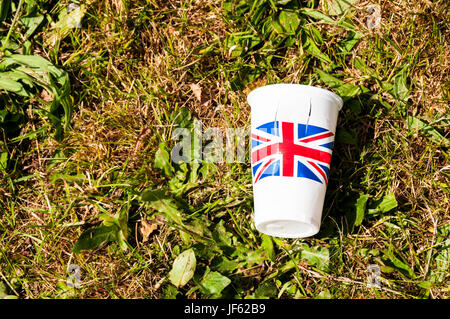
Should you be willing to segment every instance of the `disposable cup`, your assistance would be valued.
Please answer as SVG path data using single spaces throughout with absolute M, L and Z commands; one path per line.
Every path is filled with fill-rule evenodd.
M 254 222 L 257 230 L 270 236 L 289 238 L 301 238 L 315 235 L 320 229 L 324 201 L 327 185 L 338 113 L 344 103 L 339 96 L 327 90 L 311 86 L 295 84 L 274 84 L 258 88 L 249 93 L 247 99 L 251 109 L 251 154 L 254 202 Z

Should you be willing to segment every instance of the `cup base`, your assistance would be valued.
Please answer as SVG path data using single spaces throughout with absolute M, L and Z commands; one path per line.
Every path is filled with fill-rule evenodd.
M 255 225 L 258 231 L 259 231 L 270 236 L 285 238 L 300 238 L 309 237 L 314 235 L 318 233 L 319 227 L 316 225 L 295 220 L 271 220 L 273 221 L 268 221 Z

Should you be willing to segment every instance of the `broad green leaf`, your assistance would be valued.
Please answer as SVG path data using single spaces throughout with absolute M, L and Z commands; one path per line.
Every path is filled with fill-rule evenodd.
M 325 289 L 321 291 L 315 298 L 316 299 L 332 299 L 333 297 L 333 296 L 328 289 Z
M 335 88 L 341 86 L 343 83 L 343 81 L 323 71 L 319 69 L 314 70 L 319 77 L 321 81 L 322 81 L 328 86 L 332 88 Z
M 188 249 L 180 254 L 174 261 L 172 268 L 168 275 L 168 277 L 171 283 L 178 288 L 186 285 L 193 276 L 195 271 L 196 265 L 196 259 L 194 251 L 192 249 Z
M 0 153 L 0 171 L 5 171 L 7 167 L 8 157 L 8 152 L 5 151 Z
M 161 143 L 159 144 L 159 148 L 157 151 L 155 155 L 154 164 L 154 168 L 156 168 L 162 170 L 165 176 L 169 177 L 173 177 L 174 173 L 174 170 L 171 162 L 169 153 L 167 152 L 165 143 Z
M 415 278 L 415 274 L 411 267 L 404 262 L 396 256 L 394 254 L 391 250 L 385 249 L 387 250 L 383 250 L 384 256 L 384 261 L 388 263 L 387 267 L 388 266 L 394 267 L 396 269 L 402 274 L 409 278 L 414 279 Z
M 165 214 L 167 218 L 177 223 L 178 224 L 182 224 L 181 214 L 174 200 L 166 195 L 165 191 L 160 189 L 154 190 L 147 190 L 141 193 L 141 199 L 148 202 L 151 208 L 155 209 L 160 212 Z
M 79 238 L 75 244 L 72 250 L 74 253 L 78 253 L 82 250 L 91 250 L 97 248 L 104 243 L 110 242 L 115 240 L 118 229 L 117 225 L 104 226 L 106 225 L 103 225 L 90 229 L 84 232 Z
M 362 93 L 370 92 L 367 88 L 363 86 L 359 86 L 352 83 L 346 83 L 341 86 L 334 89 L 335 92 L 345 100 L 359 95 Z
M 339 43 L 344 52 L 349 53 L 353 48 L 360 40 L 363 37 L 361 33 L 357 31 L 349 31 L 349 34 L 348 34 L 346 39 L 345 39 Z
M 220 261 L 214 265 L 214 269 L 215 269 L 221 272 L 227 273 L 231 272 L 235 270 L 241 266 L 241 263 L 234 261 L 236 260 L 231 260 L 224 256 L 220 256 Z
M 385 213 L 397 207 L 399 205 L 398 204 L 393 193 L 390 193 L 385 195 L 381 201 L 375 208 L 369 209 L 368 213 L 373 215 L 374 214 Z
M 385 91 L 389 92 L 393 90 L 393 84 L 387 81 L 382 81 L 378 84 L 380 84 L 381 88 Z
M 32 81 L 33 84 L 44 88 L 53 95 L 53 100 L 50 104 L 49 112 L 41 112 L 43 115 L 48 117 L 51 122 L 58 130 L 61 122 L 60 117 L 55 114 L 61 106 L 64 110 L 64 119 L 65 127 L 67 130 L 71 117 L 73 108 L 73 104 L 70 98 L 70 83 L 68 73 L 55 67 L 52 63 L 40 56 L 13 54 L 14 55 L 4 56 L 0 64 L 0 71 L 11 71 L 7 76 L 18 76 L 22 74 L 20 80 L 28 84 Z M 30 92 L 23 93 L 19 91 L 18 94 L 27 94 L 31 96 Z M 35 110 L 39 113 L 39 108 Z
M 180 225 L 182 225 L 183 224 L 181 216 L 181 212 L 179 210 L 177 206 L 172 199 L 163 199 L 156 202 L 151 206 L 160 212 L 164 213 L 167 218 Z
M 64 76 L 66 72 L 55 67 L 51 62 L 40 56 L 14 54 L 9 56 L 3 57 L 3 60 L 0 64 L 0 70 L 3 70 L 15 64 L 22 66 L 27 66 L 33 69 L 22 69 L 25 73 L 33 71 L 34 68 L 41 72 L 49 73 L 53 75 L 57 78 Z M 37 74 L 31 73 L 37 78 L 43 78 L 41 74 Z
M 308 29 L 307 29 L 312 38 L 316 43 L 316 44 L 320 44 L 320 45 L 324 43 L 324 41 L 321 32 L 313 25 L 308 26 Z
M 271 39 L 271 36 L 276 36 L 282 31 L 281 29 L 281 25 L 276 21 L 276 17 L 274 16 L 273 16 L 270 18 L 265 20 L 261 27 L 261 33 L 264 39 Z M 279 30 L 275 30 L 273 23 L 274 24 L 275 22 L 280 29 Z M 269 42 L 268 40 L 266 43 Z
M 303 8 L 301 12 L 303 14 L 318 20 L 321 22 L 332 24 L 337 24 L 338 22 L 332 19 L 332 18 L 321 12 L 313 9 L 307 8 Z
M 213 233 L 213 237 L 217 243 L 218 244 L 220 245 L 231 246 L 232 242 L 232 234 L 228 232 L 227 231 L 224 225 L 224 220 L 220 220 L 218 224 L 216 225 L 215 230 Z
M 273 242 L 270 236 L 264 234 L 260 237 L 262 237 L 262 243 L 261 245 L 264 249 L 269 260 L 274 261 L 275 261 L 275 254 Z
M 168 197 L 164 189 L 156 189 L 152 190 L 147 190 L 143 192 L 142 191 L 141 198 L 144 201 L 150 202 L 148 203 L 152 204 L 161 200 L 167 199 Z
M 224 1 L 222 4 L 222 9 L 223 9 L 225 14 L 227 15 L 231 14 L 233 9 L 233 4 L 235 3 L 228 1 Z
M 356 226 L 362 225 L 361 224 L 363 220 L 366 207 L 366 204 L 369 197 L 369 195 L 365 194 L 360 194 L 360 195 L 356 203 L 356 216 L 354 224 Z
M 171 285 L 168 285 L 164 288 L 163 293 L 163 299 L 176 299 L 176 297 L 178 293 L 178 291 L 176 287 Z
M 59 102 L 62 106 L 64 110 L 64 118 L 65 128 L 66 130 L 69 126 L 70 121 L 72 117 L 73 109 L 73 101 L 69 96 L 65 96 L 59 100 Z M 54 103 L 56 102 L 57 104 L 58 100 L 56 99 L 55 99 Z
M 4 109 L 1 109 L 0 112 L 0 123 L 4 123 L 8 114 L 9 114 L 9 111 Z
M 444 245 L 444 247 L 448 247 L 448 242 L 449 244 L 450 238 L 450 222 L 448 222 L 438 228 L 437 230 L 437 234 L 439 235 L 436 242 L 439 243 L 447 243 L 447 245 Z
M 216 295 L 221 293 L 223 289 L 227 287 L 231 282 L 231 280 L 218 272 L 212 271 L 214 272 L 207 272 L 204 276 L 200 284 L 207 294 L 209 294 Z
M 432 283 L 428 281 L 423 281 L 417 284 L 417 285 L 422 288 L 427 289 L 431 289 L 432 287 Z
M 104 213 L 98 217 L 103 221 L 103 225 L 107 227 L 112 226 L 116 226 L 115 240 L 119 245 L 122 250 L 126 250 L 128 247 L 127 243 L 128 231 L 128 208 L 123 207 L 113 216 L 108 215 L 110 214 Z
M 295 268 L 296 266 L 295 261 L 291 259 L 288 261 L 283 265 L 279 268 L 280 272 L 283 273 L 287 272 Z
M 266 282 L 261 285 L 257 287 L 254 294 L 254 298 L 259 299 L 266 299 L 273 298 L 277 296 L 278 290 L 274 282 Z
M 357 2 L 357 0 L 327 0 L 326 3 L 327 3 L 328 11 L 329 14 L 335 16 L 340 16 L 347 12 L 351 12 L 355 10 L 354 6 Z
M 328 270 L 329 262 L 329 250 L 325 247 L 318 246 L 316 247 L 310 247 L 306 244 L 303 243 L 300 256 L 301 260 L 305 261 L 310 265 L 317 267 L 319 269 L 326 271 Z
M 403 103 L 406 102 L 409 96 L 409 89 L 407 85 L 407 74 L 405 70 L 402 70 L 401 72 L 394 77 L 394 82 L 393 86 L 392 95 Z
M 242 256 L 242 261 L 246 263 L 249 267 L 253 266 L 253 265 L 262 263 L 266 258 L 265 253 L 261 250 L 250 250 L 246 249 L 248 250 Z
M 409 128 L 414 132 L 419 131 L 430 137 L 430 139 L 437 143 L 442 143 L 445 145 L 449 144 L 449 140 L 446 138 L 436 130 L 429 124 L 416 117 L 410 116 L 408 116 L 406 121 Z
M 14 70 L 10 70 L 12 71 L 8 71 L 2 72 L 0 74 L 0 79 L 7 79 L 15 81 L 20 81 L 26 84 L 30 87 L 33 87 L 33 79 L 26 74 L 22 72 Z
M 6 284 L 2 281 L 0 281 L 0 299 L 18 299 L 18 297 L 14 295 L 9 294 L 9 290 Z
M 318 20 L 318 22 L 335 25 L 342 27 L 346 29 L 356 31 L 356 27 L 351 24 L 341 20 L 335 20 L 331 18 L 323 13 L 313 9 L 307 8 L 301 8 L 301 13 L 305 15 L 313 18 Z
M 25 38 L 27 38 L 31 36 L 36 30 L 42 22 L 44 20 L 44 16 L 42 15 L 38 15 L 36 16 L 30 16 L 22 17 L 20 20 L 21 24 L 25 26 L 26 30 L 25 35 L 24 33 Z
M 0 90 L 3 90 L 18 94 L 19 95 L 23 96 L 30 97 L 33 95 L 27 91 L 20 82 L 19 82 L 5 78 L 0 75 Z
M 4 284 L 1 280 L 0 282 L 0 299 L 4 299 L 5 296 L 9 294 L 7 292 L 7 288 L 6 284 Z
M 13 52 L 20 49 L 21 47 L 14 39 L 10 38 L 9 37 L 8 42 L 6 42 L 6 33 L 5 36 L 0 35 L 0 43 L 2 48 L 3 46 L 4 50 L 9 50 L 7 51 Z
M 175 114 L 175 118 L 174 123 L 178 127 L 184 128 L 188 128 L 192 127 L 192 123 L 191 120 L 192 116 L 188 108 L 183 107 Z
M 438 228 L 437 232 L 438 236 L 436 242 L 437 251 L 434 257 L 435 263 L 431 270 L 431 274 L 430 277 L 433 282 L 440 283 L 450 276 L 450 223 L 446 223 L 446 224 Z
M 363 86 L 358 86 L 352 83 L 345 83 L 341 80 L 319 69 L 316 69 L 316 72 L 320 79 L 328 86 L 332 88 L 338 95 L 347 100 L 360 94 L 369 91 L 368 89 Z
M 447 240 L 444 244 L 444 248 L 440 250 L 438 254 L 435 256 L 436 268 L 432 271 L 433 273 L 433 277 L 436 281 L 437 282 L 441 282 L 444 278 L 449 277 L 450 269 L 450 240 Z
M 297 30 L 300 23 L 300 19 L 298 13 L 291 11 L 282 10 L 279 14 L 276 18 L 277 19 L 272 19 L 272 26 L 277 33 L 282 34 L 291 35 L 295 35 L 296 31 Z
M 310 35 L 308 35 L 304 34 L 303 36 L 302 34 L 303 42 L 303 46 L 304 50 L 313 56 L 324 61 L 331 64 L 331 60 L 328 55 L 322 52 L 318 47 Z
M 11 0 L 2 0 L 0 6 L 0 26 L 4 20 L 5 21 L 8 16 L 8 15 L 10 8 L 11 4 Z
M 87 9 L 85 5 L 81 5 L 73 8 L 69 13 L 66 7 L 61 13 L 58 20 L 52 27 L 51 31 L 46 34 L 47 39 L 45 43 L 48 46 L 52 47 L 56 45 L 56 43 L 62 40 L 69 35 L 73 28 L 79 28 L 82 20 L 85 14 Z
M 4 20 L 7 18 L 10 8 L 11 4 L 11 0 L 2 0 L 0 6 L 0 26 Z

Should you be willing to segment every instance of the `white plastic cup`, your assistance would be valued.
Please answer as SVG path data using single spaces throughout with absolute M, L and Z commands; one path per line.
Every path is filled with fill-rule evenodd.
M 254 222 L 257 230 L 271 236 L 289 238 L 300 238 L 312 236 L 319 232 L 325 195 L 327 186 L 331 156 L 338 114 L 344 103 L 339 96 L 327 90 L 311 86 L 295 84 L 275 84 L 258 88 L 249 93 L 247 99 L 251 109 L 251 154 L 254 201 Z

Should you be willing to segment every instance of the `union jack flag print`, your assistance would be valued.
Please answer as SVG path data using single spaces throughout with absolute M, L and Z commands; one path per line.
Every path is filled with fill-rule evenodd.
M 334 134 L 328 130 L 317 126 L 278 121 L 274 121 L 261 125 L 252 131 L 251 140 L 252 154 L 251 152 L 252 169 L 254 184 L 262 179 L 271 176 L 279 176 L 305 178 L 321 183 L 327 184 L 330 167 L 331 155 L 333 147 Z

